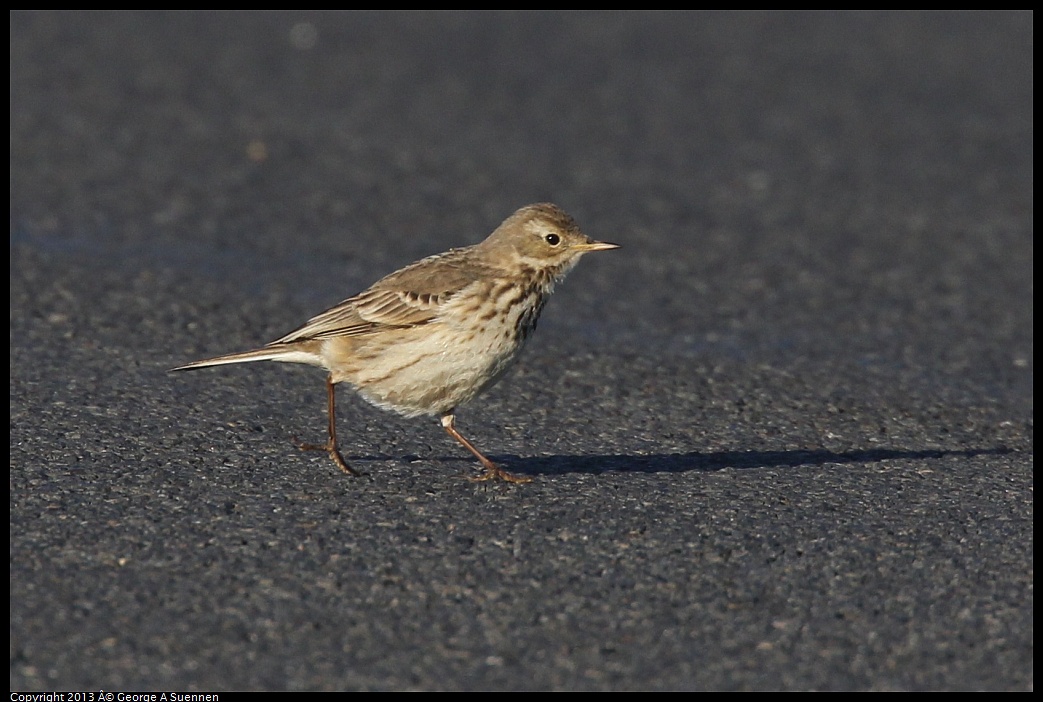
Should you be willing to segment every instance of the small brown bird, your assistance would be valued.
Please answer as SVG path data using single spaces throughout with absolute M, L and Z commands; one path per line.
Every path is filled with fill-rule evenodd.
M 582 233 L 574 220 L 557 206 L 545 203 L 525 206 L 509 217 L 483 242 L 422 259 L 382 278 L 368 289 L 309 320 L 304 326 L 259 349 L 192 362 L 172 370 L 178 371 L 218 365 L 267 360 L 315 365 L 327 369 L 328 439 L 324 445 L 302 444 L 301 449 L 325 450 L 344 473 L 357 474 L 341 456 L 336 439 L 335 384 L 346 382 L 371 404 L 407 416 L 439 415 L 445 431 L 478 458 L 485 470 L 476 480 L 498 478 L 512 482 L 531 482 L 531 478 L 511 475 L 489 460 L 455 428 L 455 409 L 495 383 L 509 367 L 532 332 L 555 283 L 563 278 L 584 253 L 619 248 L 616 244 L 594 241 Z

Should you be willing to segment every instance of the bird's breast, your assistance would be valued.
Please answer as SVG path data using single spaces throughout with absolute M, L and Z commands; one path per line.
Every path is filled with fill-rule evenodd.
M 344 371 L 339 378 L 353 384 L 365 398 L 378 405 L 408 415 L 443 413 L 470 400 L 497 381 L 511 366 L 521 348 L 534 329 L 547 295 L 541 287 L 494 280 L 467 288 L 446 301 L 435 318 L 427 323 L 362 340 L 352 350 L 352 358 L 339 366 Z

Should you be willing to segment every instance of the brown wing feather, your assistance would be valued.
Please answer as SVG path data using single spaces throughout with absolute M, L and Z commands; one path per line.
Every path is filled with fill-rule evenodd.
M 312 318 L 303 326 L 270 344 L 275 345 L 305 340 L 368 334 L 389 327 L 410 327 L 428 323 L 438 316 L 441 306 L 457 292 L 481 277 L 483 268 L 461 256 L 467 249 L 455 249 L 447 253 L 421 260 L 382 279 L 365 291 Z

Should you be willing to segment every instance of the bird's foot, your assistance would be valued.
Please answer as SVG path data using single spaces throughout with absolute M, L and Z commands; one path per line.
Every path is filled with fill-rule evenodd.
M 481 475 L 470 477 L 470 480 L 477 482 L 499 479 L 512 483 L 519 484 L 529 483 L 533 481 L 532 477 L 525 476 L 521 476 L 510 473 L 489 462 L 488 464 L 484 464 L 486 469 Z
M 303 443 L 298 441 L 295 436 L 293 440 L 298 449 L 309 451 L 314 450 L 325 451 L 343 473 L 354 476 L 359 476 L 364 474 L 351 467 L 341 455 L 335 442 L 329 441 L 324 444 Z

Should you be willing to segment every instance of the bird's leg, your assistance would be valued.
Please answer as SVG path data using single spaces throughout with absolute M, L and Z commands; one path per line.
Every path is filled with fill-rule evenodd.
M 299 443 L 298 447 L 303 450 L 325 450 L 342 472 L 351 475 L 361 475 L 356 469 L 351 468 L 339 452 L 336 436 L 335 403 L 335 385 L 330 374 L 327 378 L 328 410 L 328 441 L 324 444 Z
M 476 481 L 484 481 L 497 478 L 514 483 L 527 483 L 533 480 L 529 477 L 515 475 L 503 470 L 485 456 L 469 441 L 455 429 L 455 417 L 451 412 L 441 417 L 441 422 L 447 433 L 472 453 L 480 462 L 486 470 L 483 474 L 469 479 Z

